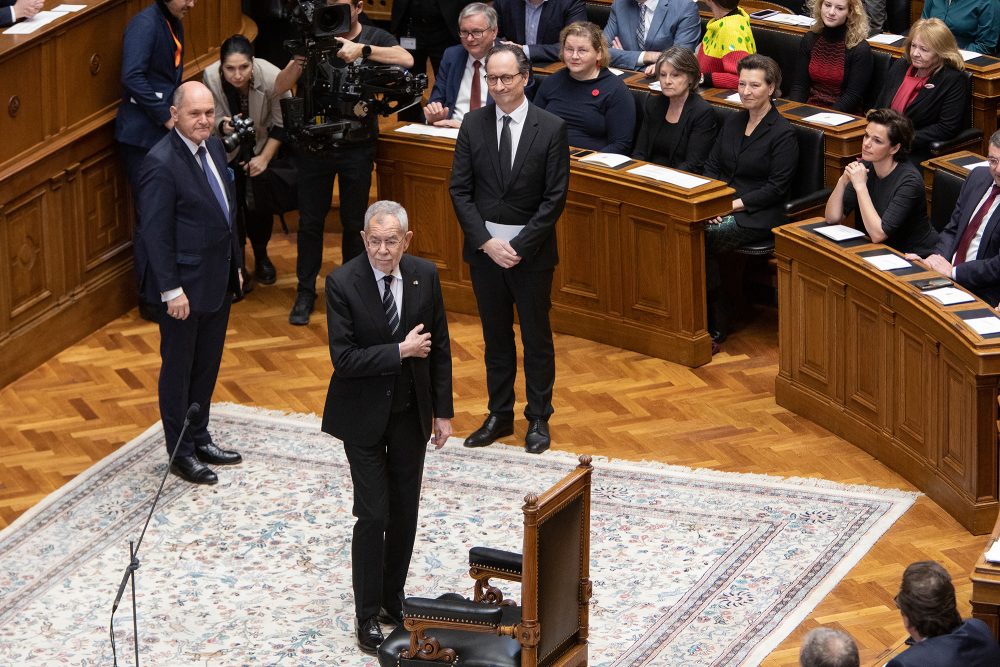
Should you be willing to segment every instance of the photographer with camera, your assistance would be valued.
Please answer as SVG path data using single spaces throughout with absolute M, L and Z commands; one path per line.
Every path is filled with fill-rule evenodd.
M 254 257 L 254 279 L 268 286 L 276 281 L 276 271 L 267 254 L 267 246 L 272 233 L 273 211 L 263 205 L 256 206 L 250 179 L 263 175 L 286 138 L 279 101 L 281 97 L 290 97 L 289 93 L 276 94 L 274 82 L 280 70 L 268 61 L 254 57 L 254 48 L 245 36 L 237 34 L 223 41 L 220 52 L 220 60 L 204 69 L 203 82 L 211 90 L 215 103 L 215 116 L 219 120 L 212 133 L 222 137 L 228 151 L 229 164 L 236 176 L 236 189 L 239 202 L 237 220 L 241 247 L 249 237 Z M 243 292 L 250 292 L 248 279 Z
M 296 145 L 295 156 L 299 173 L 299 215 L 297 271 L 298 281 L 297 295 L 288 320 L 292 325 L 308 325 L 316 298 L 316 279 L 322 264 L 325 218 L 330 207 L 335 177 L 339 179 L 340 219 L 343 230 L 342 254 L 344 263 L 365 251 L 361 236 L 368 200 L 378 132 L 378 114 L 366 110 L 364 114 L 351 118 L 351 129 L 329 143 Z M 326 0 L 325 6 L 349 5 L 349 26 L 332 34 L 332 48 L 317 48 L 310 59 L 307 53 L 295 53 L 300 69 L 298 76 L 299 94 L 310 100 L 338 99 L 344 69 L 347 65 L 373 63 L 412 67 L 413 57 L 400 46 L 392 35 L 377 27 L 361 24 L 359 18 L 363 8 L 362 0 Z M 324 3 L 299 0 L 299 12 L 308 15 L 308 24 L 323 23 L 328 17 L 339 18 L 340 13 L 322 12 Z M 300 46 L 305 50 L 324 39 L 314 36 L 303 36 Z M 299 79 L 307 69 L 312 78 Z

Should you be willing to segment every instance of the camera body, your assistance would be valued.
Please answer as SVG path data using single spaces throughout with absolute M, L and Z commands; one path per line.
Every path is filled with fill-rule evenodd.
M 231 134 L 223 136 L 222 141 L 227 153 L 239 149 L 238 158 L 239 162 L 244 162 L 253 158 L 257 140 L 256 132 L 253 120 L 238 113 L 229 120 L 234 130 Z

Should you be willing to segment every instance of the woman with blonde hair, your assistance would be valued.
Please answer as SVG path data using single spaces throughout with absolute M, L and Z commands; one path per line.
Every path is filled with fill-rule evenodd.
M 631 150 L 635 128 L 636 110 L 632 96 L 624 82 L 608 70 L 610 59 L 606 38 L 599 27 L 590 22 L 576 22 L 565 27 L 560 34 L 561 56 L 565 68 L 542 79 L 532 103 L 566 120 L 569 144 L 574 147 L 628 155 Z
M 881 108 L 891 108 L 909 117 L 916 131 L 911 154 L 912 161 L 918 164 L 930 156 L 929 143 L 953 139 L 962 129 L 962 114 L 967 111 L 967 83 L 963 71 L 965 67 L 954 37 L 946 25 L 939 19 L 921 19 L 914 24 L 902 46 L 903 56 L 894 62 L 887 73 L 885 84 L 875 106 Z
M 799 57 L 789 96 L 793 100 L 857 114 L 862 108 L 864 94 L 869 82 L 873 66 L 872 51 L 866 39 L 868 32 L 868 20 L 861 0 L 815 0 L 812 13 L 816 23 L 800 42 Z

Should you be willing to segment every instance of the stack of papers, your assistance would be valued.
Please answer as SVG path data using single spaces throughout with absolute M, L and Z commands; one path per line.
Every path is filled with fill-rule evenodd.
M 803 118 L 804 121 L 825 125 L 834 126 L 842 125 L 855 119 L 853 116 L 831 112 L 820 112 Z
M 459 131 L 459 128 L 441 127 L 414 123 L 399 127 L 394 131 L 402 133 L 429 136 L 457 139 Z
M 659 81 L 655 81 L 648 84 L 649 89 L 656 91 L 661 91 L 661 85 Z
M 878 44 L 892 44 L 904 38 L 901 35 L 890 33 L 883 33 L 868 38 L 867 42 Z
M 788 25 L 796 25 L 806 27 L 811 27 L 815 21 L 812 17 L 795 14 L 776 13 L 763 19 L 763 20 Z
M 965 169 L 971 171 L 974 169 L 981 167 L 988 167 L 989 164 L 986 160 L 979 162 L 967 165 L 965 165 Z
M 985 555 L 985 561 L 992 563 L 1000 563 L 1000 540 L 995 540 Z
M 959 52 L 964 61 L 968 61 L 975 58 L 982 56 L 983 54 L 973 51 L 959 49 Z
M 867 256 L 862 259 L 870 263 L 880 270 L 887 271 L 908 268 L 912 266 L 910 262 L 899 256 L 891 253 Z
M 987 335 L 1000 333 L 1000 318 L 993 316 L 985 316 L 987 317 L 971 318 L 964 321 L 979 335 Z
M 738 104 L 742 103 L 740 98 L 739 93 L 734 93 L 725 97 L 726 101 Z
M 619 77 L 625 74 L 624 70 L 612 67 L 607 67 L 608 71 L 614 75 Z
M 835 241 L 842 241 L 856 238 L 863 237 L 864 233 L 856 229 L 839 224 L 816 228 L 815 231 L 820 234 Z
M 51 10 L 38 12 L 34 17 L 18 22 L 3 32 L 3 34 L 16 35 L 30 34 L 38 30 L 44 26 L 72 12 L 79 11 L 86 8 L 87 5 L 77 4 L 61 4 Z
M 974 301 L 974 297 L 963 291 L 953 287 L 946 287 L 924 292 L 925 294 L 934 298 L 943 305 L 952 305 Z
M 610 153 L 605 153 L 597 152 L 580 159 L 580 162 L 595 164 L 612 168 L 622 165 L 631 160 L 631 157 L 625 155 Z
M 679 171 L 651 164 L 646 164 L 629 170 L 627 173 L 633 174 L 650 178 L 686 189 L 694 188 L 709 182 L 709 180 L 695 176 Z

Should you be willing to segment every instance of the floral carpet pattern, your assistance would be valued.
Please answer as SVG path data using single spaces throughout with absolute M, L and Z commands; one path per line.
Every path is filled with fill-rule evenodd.
M 593 479 L 591 665 L 732 665 L 760 663 L 912 503 L 916 494 L 899 491 L 596 459 Z M 213 406 L 212 429 L 216 442 L 243 452 L 243 465 L 218 468 L 219 485 L 199 488 L 171 475 L 142 545 L 136 575 L 141 665 L 371 665 L 354 645 L 350 558 L 352 487 L 340 442 L 321 433 L 316 417 L 269 413 L 232 405 Z M 128 560 L 128 542 L 137 539 L 166 465 L 158 424 L 43 501 L 0 534 L 0 665 L 111 665 L 109 618 L 114 595 Z M 521 504 L 527 491 L 542 492 L 576 465 L 574 456 L 551 452 L 536 457 L 503 445 L 469 451 L 453 439 L 443 450 L 427 452 L 419 530 L 407 587 L 412 596 L 471 591 L 467 574 L 467 550 L 475 544 L 520 551 Z M 119 664 L 133 665 L 131 599 L 127 593 L 115 618 Z

